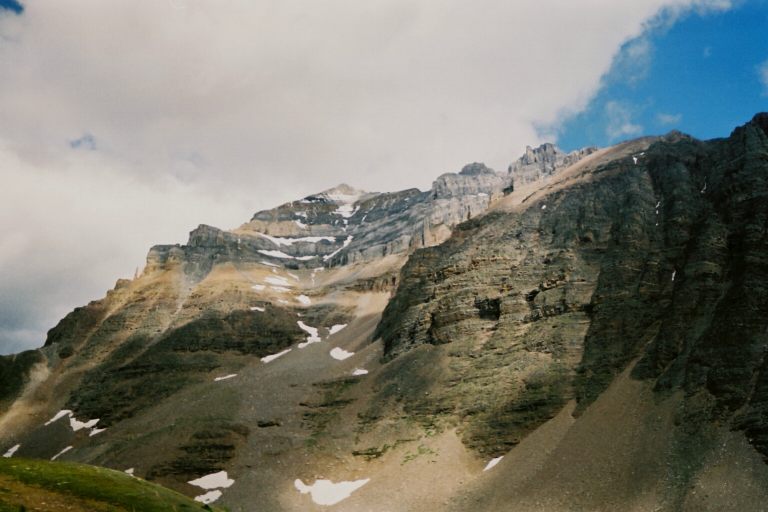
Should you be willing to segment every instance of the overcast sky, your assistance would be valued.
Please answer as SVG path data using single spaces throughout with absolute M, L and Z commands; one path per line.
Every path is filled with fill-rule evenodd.
M 130 277 L 152 244 L 184 242 L 189 231 L 202 222 L 228 229 L 247 221 L 254 212 L 345 182 L 369 190 L 426 189 L 437 175 L 479 160 L 501 171 L 529 145 L 557 138 L 560 123 L 584 111 L 598 93 L 613 62 L 633 56 L 630 41 L 642 41 L 644 32 L 673 23 L 687 13 L 718 13 L 732 7 L 728 0 L 461 0 L 300 0 L 111 0 L 22 0 L 23 10 L 0 12 L 0 354 L 42 345 L 45 331 L 74 307 L 103 296 L 118 277 Z

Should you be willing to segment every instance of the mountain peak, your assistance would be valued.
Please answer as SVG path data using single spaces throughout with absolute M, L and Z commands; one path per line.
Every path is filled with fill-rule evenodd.
M 345 183 L 342 183 L 337 186 L 321 192 L 321 195 L 335 202 L 348 204 L 355 202 L 363 196 L 369 194 L 366 191 L 354 188 Z
M 467 176 L 474 176 L 486 174 L 495 174 L 495 172 L 483 163 L 474 162 L 469 164 L 465 165 L 459 173 L 460 175 Z

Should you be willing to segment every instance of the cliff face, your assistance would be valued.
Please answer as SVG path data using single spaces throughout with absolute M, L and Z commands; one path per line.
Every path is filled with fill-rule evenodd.
M 547 143 L 535 148 L 527 146 L 525 154 L 508 167 L 508 173 L 514 177 L 514 183 L 520 185 L 551 177 L 560 170 L 574 164 L 585 157 L 597 151 L 595 147 L 585 148 L 568 153 L 562 151 L 552 144 Z
M 62 458 L 127 470 L 193 496 L 200 491 L 187 482 L 223 470 L 236 482 L 221 499 L 231 510 L 249 510 L 255 501 L 265 510 L 322 510 L 304 490 L 315 479 L 369 481 L 337 510 L 507 510 L 510 498 L 523 510 L 711 510 L 695 497 L 737 487 L 742 511 L 764 501 L 768 472 L 768 394 L 768 116 L 763 113 L 725 139 L 702 142 L 678 133 L 565 154 L 550 144 L 531 149 L 502 175 L 476 163 L 437 178 L 429 192 L 368 193 L 343 185 L 257 214 L 232 232 L 202 225 L 190 233 L 188 244 L 153 246 L 141 277 L 120 282 L 106 297 L 71 312 L 50 332 L 44 349 L 0 359 L 0 448 L 22 456 L 49 458 L 72 445 Z M 506 457 L 490 477 L 482 469 L 490 458 Z
M 479 219 L 463 224 L 446 244 L 416 252 L 403 269 L 399 289 L 385 310 L 379 330 L 388 360 L 404 356 L 424 345 L 441 345 L 450 370 L 439 377 L 436 396 L 409 396 L 409 407 L 426 415 L 442 416 L 465 425 L 465 442 L 498 456 L 554 414 L 572 397 L 578 400 L 577 414 L 595 400 L 615 377 L 634 361 L 633 377 L 653 380 L 659 393 L 684 391 L 687 428 L 700 429 L 707 422 L 721 422 L 745 431 L 750 441 L 766 458 L 766 387 L 768 334 L 766 279 L 768 272 L 768 141 L 763 114 L 727 138 L 703 143 L 674 133 L 645 149 L 633 147 L 590 164 L 589 179 L 529 200 L 511 212 L 499 208 Z

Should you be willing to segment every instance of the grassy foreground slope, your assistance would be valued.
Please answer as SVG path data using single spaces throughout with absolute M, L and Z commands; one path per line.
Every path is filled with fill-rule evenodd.
M 131 476 L 121 472 L 98 467 L 66 462 L 51 462 L 39 460 L 13 458 L 9 459 L 0 458 L 0 512 L 39 511 L 43 512 L 66 511 L 107 512 L 137 511 L 146 512 L 221 510 L 207 507 L 173 491 Z

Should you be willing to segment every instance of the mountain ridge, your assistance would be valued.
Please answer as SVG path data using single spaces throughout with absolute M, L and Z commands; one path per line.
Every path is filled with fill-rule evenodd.
M 528 151 L 503 174 L 475 162 L 436 179 L 431 190 L 368 194 L 344 184 L 256 214 L 230 232 L 203 225 L 192 231 L 187 245 L 158 245 L 149 250 L 146 269 L 134 280 L 120 280 L 105 298 L 76 309 L 50 331 L 44 349 L 0 360 L 0 375 L 9 385 L 0 400 L 9 407 L 0 418 L 0 447 L 17 443 L 20 456 L 49 458 L 66 446 L 75 447 L 61 457 L 121 469 L 129 464 L 137 473 L 193 497 L 188 481 L 226 469 L 236 482 L 223 493 L 222 503 L 241 511 L 257 499 L 265 510 L 305 510 L 313 508 L 309 481 L 368 481 L 336 507 L 340 510 L 378 509 L 388 504 L 387 487 L 421 477 L 434 487 L 407 486 L 393 502 L 396 509 L 502 510 L 510 496 L 493 475 L 512 477 L 522 510 L 606 509 L 634 506 L 633 486 L 618 480 L 633 470 L 633 456 L 666 473 L 642 472 L 648 506 L 671 510 L 700 506 L 690 489 L 737 485 L 712 469 L 750 460 L 749 486 L 739 501 L 748 509 L 760 500 L 760 482 L 768 482 L 767 470 L 752 459 L 766 457 L 767 430 L 764 349 L 765 228 L 768 163 L 768 115 L 760 114 L 726 138 L 701 142 L 677 132 L 564 154 L 549 144 Z M 596 453 L 597 458 L 612 454 L 615 471 L 592 465 L 587 483 L 547 459 L 552 452 L 579 466 L 577 445 L 591 446 L 596 431 L 630 451 Z M 482 470 L 488 459 L 515 458 L 533 446 L 549 447 L 518 469 L 505 460 L 487 474 Z M 43 424 L 62 408 L 80 423 L 98 419 L 93 436 L 60 420 Z M 638 440 L 655 444 L 657 451 L 644 457 L 620 429 L 639 429 Z M 629 418 L 618 396 L 639 404 Z M 715 464 L 713 450 L 721 441 L 730 447 Z M 549 475 L 546 485 L 529 485 L 535 475 Z M 573 495 L 581 485 L 595 492 Z M 613 481 L 614 494 L 602 487 Z M 599 411 L 611 420 L 600 424 Z

